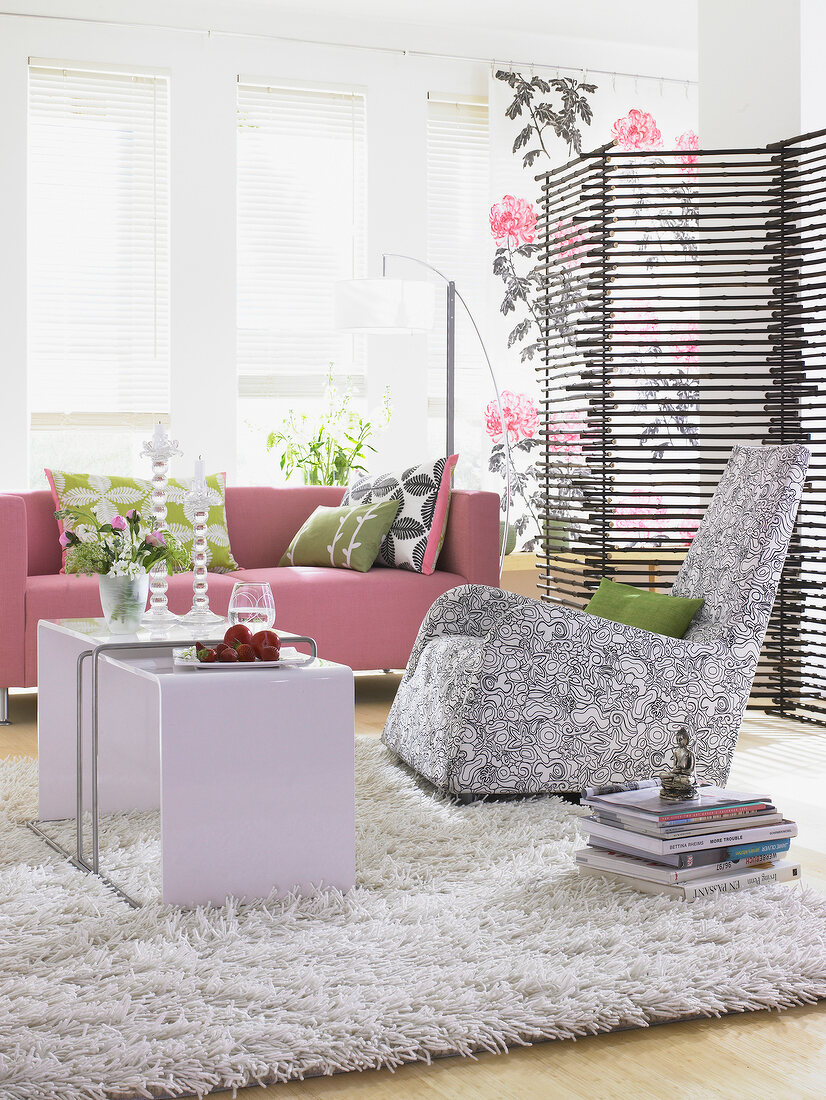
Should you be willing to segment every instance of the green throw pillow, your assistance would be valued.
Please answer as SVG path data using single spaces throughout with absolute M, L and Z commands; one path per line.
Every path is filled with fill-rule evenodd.
M 151 481 L 125 477 L 79 474 L 47 469 L 45 473 L 51 487 L 56 510 L 69 506 L 91 507 L 101 519 L 110 520 L 116 515 L 124 515 L 131 509 L 135 508 L 148 528 L 151 518 Z M 207 519 L 207 558 L 209 571 L 229 572 L 240 568 L 231 552 L 225 512 L 225 477 L 222 473 L 207 476 L 206 480 L 210 501 L 210 508 Z M 191 551 L 194 538 L 192 519 L 185 505 L 184 496 L 192 482 L 169 479 L 167 494 L 167 527 L 179 540 L 187 551 Z M 61 534 L 65 526 L 60 521 L 59 525 Z
M 382 542 L 396 517 L 401 500 L 387 500 L 354 507 L 318 507 L 295 535 L 279 563 L 280 566 L 322 566 L 351 569 L 362 572 L 369 571 L 376 559 Z
M 584 610 L 589 613 L 611 621 L 640 628 L 661 635 L 682 638 L 695 615 L 704 604 L 704 600 L 667 595 L 604 579 Z

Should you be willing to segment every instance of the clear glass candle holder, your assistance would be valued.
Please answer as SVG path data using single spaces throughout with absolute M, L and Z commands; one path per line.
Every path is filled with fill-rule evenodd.
M 276 612 L 274 596 L 269 583 L 247 582 L 239 581 L 234 585 L 229 604 L 228 619 L 232 625 L 244 624 L 254 631 L 271 628 L 275 624 Z

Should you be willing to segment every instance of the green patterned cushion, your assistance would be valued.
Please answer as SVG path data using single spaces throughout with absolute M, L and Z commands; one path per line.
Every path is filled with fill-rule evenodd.
M 323 566 L 350 569 L 362 572 L 369 571 L 376 559 L 382 542 L 396 517 L 401 501 L 391 500 L 353 507 L 318 507 L 305 522 L 295 536 L 279 562 L 279 566 Z
M 71 506 L 92 507 L 100 519 L 110 520 L 116 515 L 124 515 L 131 509 L 137 509 L 147 526 L 151 520 L 151 481 L 134 478 L 73 473 L 46 469 L 45 473 L 51 487 L 56 510 Z M 225 512 L 225 474 L 213 474 L 206 478 L 210 501 L 207 530 L 207 552 L 208 568 L 215 572 L 229 572 L 240 568 L 231 552 Z M 167 527 L 190 552 L 193 541 L 192 518 L 183 498 L 191 483 L 170 478 L 167 493 Z M 60 522 L 61 534 L 65 526 Z

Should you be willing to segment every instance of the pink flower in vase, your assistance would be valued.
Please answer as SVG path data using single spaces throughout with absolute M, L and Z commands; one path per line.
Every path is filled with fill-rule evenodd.
M 512 195 L 505 195 L 500 203 L 493 205 L 490 211 L 490 228 L 496 244 L 500 246 L 506 244 L 514 248 L 523 243 L 533 243 L 535 239 L 536 215 L 532 205 L 524 199 L 518 199 Z
M 614 124 L 611 131 L 617 145 L 626 150 L 652 150 L 662 148 L 663 144 L 662 134 L 652 114 L 635 109 L 631 109 L 627 115 L 617 119 Z
M 126 519 L 119 515 L 117 515 L 112 518 L 111 523 L 113 530 L 118 531 L 124 531 L 128 528 L 128 523 Z
M 699 158 L 692 153 L 699 149 L 699 139 L 697 134 L 692 130 L 687 130 L 677 137 L 675 144 L 676 148 L 685 152 L 678 158 L 683 165 L 690 166 L 696 164 Z
M 159 532 L 150 532 L 145 537 L 146 544 L 153 547 L 163 547 L 167 546 L 165 537 Z
M 67 533 L 64 531 L 59 538 L 59 543 L 61 547 L 65 549 L 69 547 L 71 541 Z
M 505 425 L 504 431 L 497 403 L 494 399 L 488 404 L 485 410 L 486 432 L 494 442 L 499 441 L 507 429 L 509 442 L 517 443 L 523 439 L 535 437 L 538 425 L 538 411 L 535 404 L 528 395 L 505 390 L 500 396 Z

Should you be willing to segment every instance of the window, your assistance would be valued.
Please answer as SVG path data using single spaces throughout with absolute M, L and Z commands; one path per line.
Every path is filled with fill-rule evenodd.
M 168 414 L 169 389 L 168 154 L 168 85 L 165 77 L 100 71 L 34 62 L 29 67 L 29 210 L 28 214 L 30 482 L 43 485 L 42 465 L 105 472 L 137 472 L 139 443 L 156 420 Z
M 492 254 L 488 229 L 489 193 L 489 135 L 487 103 L 460 101 L 431 94 L 428 101 L 427 126 L 427 261 L 453 280 L 478 321 L 485 315 Z M 479 487 L 482 473 L 484 406 L 493 395 L 478 340 L 461 304 L 457 302 L 455 379 L 456 393 L 455 444 L 462 457 L 456 471 L 456 484 Z M 441 288 L 436 288 L 442 311 L 429 340 L 428 396 L 429 444 L 433 453 L 442 453 L 444 446 L 445 408 L 445 306 Z
M 273 86 L 241 81 L 238 90 L 238 317 L 237 350 L 239 397 L 239 479 L 249 484 L 278 477 L 275 455 L 265 461 L 265 438 L 291 408 L 310 412 L 319 400 L 331 362 L 337 379 L 350 378 L 356 400 L 364 398 L 365 341 L 337 332 L 333 326 L 334 283 L 366 274 L 366 156 L 365 97 L 357 92 Z

